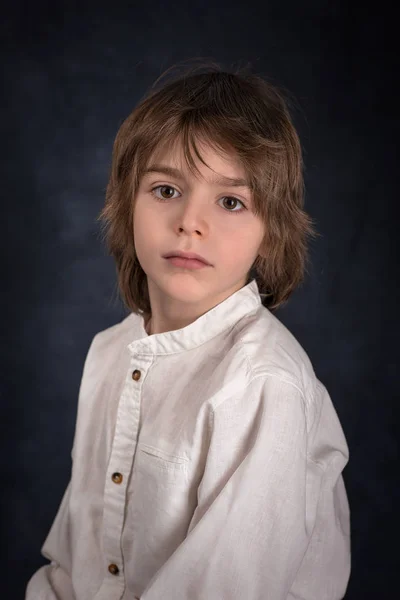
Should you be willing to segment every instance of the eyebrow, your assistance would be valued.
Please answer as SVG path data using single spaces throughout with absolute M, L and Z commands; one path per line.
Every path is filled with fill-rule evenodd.
M 177 179 L 184 180 L 183 174 L 177 169 L 164 165 L 159 164 L 155 164 L 150 166 L 144 171 L 143 175 L 151 173 L 161 173 L 173 177 Z M 248 180 L 241 178 L 231 178 L 223 176 L 218 177 L 214 178 L 210 181 L 211 184 L 218 185 L 233 187 L 246 187 L 251 190 Z

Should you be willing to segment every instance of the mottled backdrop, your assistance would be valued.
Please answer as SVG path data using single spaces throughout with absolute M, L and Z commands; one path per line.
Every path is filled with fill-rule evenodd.
M 303 142 L 306 167 L 306 208 L 314 218 L 321 236 L 311 247 L 312 264 L 306 283 L 276 315 L 290 328 L 308 352 L 318 375 L 330 392 L 350 447 L 350 462 L 343 473 L 351 507 L 353 566 L 346 600 L 387 600 L 395 598 L 399 560 L 392 515 L 400 503 L 396 472 L 397 446 L 394 424 L 398 416 L 397 363 L 398 300 L 397 267 L 394 239 L 396 234 L 397 168 L 394 151 L 399 132 L 394 63 L 396 41 L 390 28 L 395 16 L 378 12 L 368 15 L 366 5 L 346 2 L 313 1 L 259 2 L 192 1 L 156 2 L 12 2 L 3 7 L 0 18 L 2 78 L 1 111 L 1 176 L 2 228 L 1 433 L 2 568 L 0 597 L 22 600 L 27 579 L 43 562 L 39 550 L 54 518 L 70 474 L 70 460 L 79 385 L 85 356 L 94 334 L 122 319 L 125 313 L 117 293 L 114 266 L 102 245 L 96 218 L 103 204 L 115 131 L 148 87 L 166 68 L 183 59 L 210 57 L 226 66 L 250 63 L 255 71 L 290 89 L 296 101 L 294 117 Z

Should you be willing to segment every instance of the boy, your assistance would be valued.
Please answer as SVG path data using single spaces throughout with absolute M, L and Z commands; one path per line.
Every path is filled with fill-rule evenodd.
M 190 73 L 151 92 L 123 123 L 116 137 L 106 203 L 101 215 L 105 223 L 109 248 L 116 261 L 120 290 L 130 313 L 127 319 L 95 336 L 85 362 L 79 398 L 71 480 L 42 552 L 52 562 L 38 570 L 29 583 L 25 600 L 165 600 L 338 600 L 344 597 L 350 572 L 349 507 L 341 473 L 348 460 L 348 447 L 327 390 L 316 377 L 306 352 L 273 313 L 302 281 L 307 253 L 307 237 L 314 234 L 310 217 L 303 211 L 303 182 L 300 144 L 281 93 L 259 77 L 210 69 L 204 73 Z

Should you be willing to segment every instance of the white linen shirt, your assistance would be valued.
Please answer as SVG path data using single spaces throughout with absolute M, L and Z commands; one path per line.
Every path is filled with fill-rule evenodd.
M 131 314 L 120 323 L 97 334 L 92 341 L 83 370 L 72 456 L 72 477 L 41 553 L 51 562 L 34 573 L 26 590 L 26 600 L 313 600 L 338 600 L 344 597 L 350 573 L 350 514 L 342 473 L 348 459 L 348 447 L 329 394 L 315 374 L 307 354 L 286 327 L 262 303 L 255 279 L 186 327 L 164 333 L 147 335 L 142 314 Z

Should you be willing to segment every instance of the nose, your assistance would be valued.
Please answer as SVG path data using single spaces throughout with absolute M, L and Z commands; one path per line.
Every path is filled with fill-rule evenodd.
M 197 209 L 195 202 L 187 202 L 177 217 L 177 221 L 179 225 L 179 231 L 181 232 L 185 231 L 186 233 L 190 235 L 193 233 L 200 235 L 204 233 L 206 221 L 204 217 L 205 213 L 204 206 L 197 205 Z

